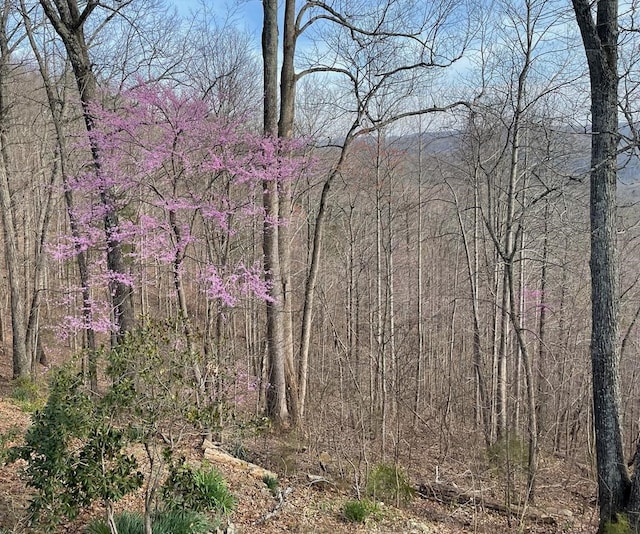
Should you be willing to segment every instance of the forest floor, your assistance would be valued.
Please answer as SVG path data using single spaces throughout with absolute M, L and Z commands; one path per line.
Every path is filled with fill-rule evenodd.
M 513 489 L 510 507 L 505 507 L 505 478 L 502 470 L 470 461 L 469 445 L 450 443 L 445 459 L 430 443 L 411 451 L 413 468 L 406 470 L 411 484 L 429 494 L 430 498 L 413 497 L 402 507 L 379 503 L 377 513 L 364 524 L 347 523 L 343 514 L 344 504 L 356 497 L 354 477 L 340 476 L 341 467 L 336 464 L 328 467 L 328 474 L 320 468 L 318 450 L 308 446 L 291 434 L 270 432 L 243 442 L 245 454 L 249 460 L 277 473 L 281 490 L 287 495 L 281 500 L 277 499 L 262 481 L 251 477 L 246 471 L 224 464 L 216 466 L 226 478 L 229 488 L 238 499 L 238 506 L 230 519 L 237 533 L 434 533 L 449 534 L 466 533 L 590 533 L 596 530 L 595 486 L 590 468 L 561 458 L 542 454 L 537 481 L 535 506 L 520 507 L 516 504 L 523 495 Z M 16 465 L 0 466 L 0 533 L 28 533 L 23 525 L 29 495 Z M 25 430 L 30 422 L 30 416 L 22 411 L 10 396 L 12 385 L 0 368 L 0 434 L 14 428 Z M 68 534 L 81 533 L 88 520 L 102 512 L 97 507 L 59 530 Z M 132 495 L 117 504 L 119 509 L 139 509 L 142 495 Z M 183 451 L 191 462 L 202 460 L 202 449 L 194 443 Z M 310 482 L 309 475 L 327 477 L 331 482 Z M 514 489 L 518 486 L 518 473 L 514 475 Z M 326 464 L 327 453 L 320 453 Z

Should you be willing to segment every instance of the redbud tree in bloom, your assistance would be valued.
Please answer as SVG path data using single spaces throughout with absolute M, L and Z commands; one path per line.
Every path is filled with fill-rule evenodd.
M 158 267 L 166 268 L 170 273 L 179 314 L 187 314 L 187 299 L 184 280 L 224 307 L 234 306 L 242 298 L 269 299 L 261 261 L 255 258 L 230 260 L 230 243 L 247 228 L 265 221 L 260 201 L 264 180 L 284 181 L 294 179 L 306 166 L 304 158 L 293 155 L 301 153 L 302 143 L 263 138 L 247 131 L 238 123 L 231 123 L 211 114 L 205 101 L 190 92 L 178 92 L 162 85 L 142 83 L 117 98 L 110 108 L 93 109 L 97 126 L 91 134 L 100 151 L 101 173 L 86 172 L 68 180 L 76 200 L 75 215 L 82 229 L 80 236 L 62 235 L 53 248 L 54 257 L 63 260 L 72 257 L 80 250 L 89 251 L 94 259 L 90 280 L 92 293 L 90 324 L 80 314 L 68 316 L 63 324 L 66 333 L 87 328 L 109 333 L 114 327 L 108 304 L 109 283 L 115 276 L 137 290 L 146 284 L 156 287 Z M 110 273 L 106 268 L 104 231 L 101 227 L 104 207 L 99 200 L 99 191 L 112 190 L 120 222 L 114 236 L 126 253 L 128 273 Z M 269 221 L 273 224 L 287 224 L 283 221 Z

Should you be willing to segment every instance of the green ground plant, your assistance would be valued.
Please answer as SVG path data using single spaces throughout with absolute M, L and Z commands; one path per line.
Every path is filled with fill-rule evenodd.
M 10 428 L 6 431 L 0 434 L 0 465 L 8 461 L 12 455 L 12 451 L 10 445 L 11 443 L 16 441 L 22 436 L 22 432 L 20 428 L 14 426 Z
M 361 500 L 351 500 L 346 502 L 343 507 L 343 514 L 346 521 L 353 523 L 365 523 L 367 519 L 377 512 L 377 508 L 376 504 L 367 499 Z
M 163 500 L 169 510 L 191 510 L 199 512 L 213 511 L 221 515 L 228 515 L 237 507 L 237 500 L 229 490 L 223 477 L 217 470 L 207 464 L 197 467 L 189 465 L 182 456 L 176 461 L 169 461 L 169 473 L 162 490 Z
M 625 514 L 618 514 L 615 522 L 611 521 L 604 524 L 602 534 L 631 534 L 635 531 L 630 524 L 628 516 Z
M 384 463 L 380 463 L 373 468 L 368 477 L 366 488 L 366 494 L 375 500 L 380 500 L 387 503 L 395 504 L 396 506 L 405 505 L 413 498 L 415 491 L 408 478 L 407 474 L 400 466 Z
M 279 483 L 278 478 L 267 475 L 265 475 L 262 480 L 270 491 L 273 496 L 276 496 L 279 485 Z
M 28 378 L 18 378 L 12 382 L 11 398 L 23 412 L 31 413 L 43 408 L 46 402 L 46 395 L 38 383 Z
M 118 534 L 142 534 L 144 527 L 144 520 L 141 514 L 130 512 L 124 512 L 114 515 L 114 521 L 117 528 Z M 97 519 L 90 522 L 85 529 L 85 534 L 110 534 L 111 530 L 107 523 L 104 519 Z
M 487 450 L 487 455 L 490 465 L 500 469 L 504 469 L 506 465 L 521 469 L 526 469 L 528 464 L 528 444 L 518 437 L 513 437 L 508 440 L 503 439 L 491 445 Z
M 160 512 L 154 516 L 152 522 L 154 534 L 206 534 L 215 530 L 219 526 L 216 522 L 212 521 L 204 514 L 192 511 L 183 511 L 174 510 Z M 144 518 L 142 514 L 126 512 L 115 515 L 115 523 L 119 534 L 141 534 L 144 529 Z M 85 534 L 110 534 L 109 525 L 103 520 L 94 520 L 86 527 Z

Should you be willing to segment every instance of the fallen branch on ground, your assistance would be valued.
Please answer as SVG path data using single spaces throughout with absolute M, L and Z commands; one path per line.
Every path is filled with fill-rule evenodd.
M 464 490 L 456 486 L 440 482 L 431 484 L 421 484 L 416 487 L 417 494 L 424 499 L 432 500 L 446 504 L 472 505 L 507 516 L 522 518 L 543 524 L 556 525 L 557 523 L 555 518 L 547 514 L 541 513 L 529 507 L 525 507 L 514 505 L 509 506 L 484 498 L 480 490 Z
M 322 486 L 328 486 L 326 485 L 334 486 L 337 484 L 326 477 L 309 474 L 307 474 L 307 478 L 309 482 L 308 486 L 312 486 L 316 484 Z
M 261 525 L 265 523 L 272 518 L 277 515 L 278 511 L 282 508 L 285 503 L 285 499 L 294 489 L 288 486 L 284 491 L 278 490 L 277 496 L 278 502 L 274 508 L 262 518 L 255 523 L 257 525 Z

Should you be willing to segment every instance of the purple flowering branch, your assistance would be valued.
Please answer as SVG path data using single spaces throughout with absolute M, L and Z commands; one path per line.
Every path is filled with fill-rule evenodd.
M 260 260 L 248 266 L 242 258 L 234 263 L 200 251 L 209 250 L 212 237 L 230 240 L 244 221 L 264 220 L 264 209 L 253 199 L 261 195 L 264 181 L 290 181 L 304 171 L 308 161 L 298 155 L 304 152 L 305 142 L 262 138 L 245 131 L 241 124 L 222 120 L 212 115 L 204 101 L 188 91 L 178 92 L 161 84 L 141 83 L 121 95 L 112 110 L 91 104 L 96 127 L 90 132 L 89 145 L 99 147 L 101 173 L 81 172 L 65 181 L 77 200 L 74 214 L 81 230 L 77 236 L 62 235 L 48 248 L 54 258 L 62 261 L 74 257 L 79 251 L 89 252 L 98 259 L 95 265 L 102 265 L 108 246 L 102 224 L 105 210 L 117 209 L 120 224 L 110 230 L 109 239 L 123 247 L 130 272 L 116 274 L 104 268 L 91 275 L 91 295 L 108 295 L 109 283 L 118 282 L 135 289 L 150 277 L 140 275 L 150 265 L 163 265 L 171 270 L 177 295 L 181 292 L 186 260 L 200 258 L 189 268 L 198 271 L 195 280 L 208 298 L 217 300 L 224 306 L 233 307 L 243 298 L 271 299 Z M 91 327 L 102 332 L 109 330 L 106 325 L 110 312 L 107 305 L 92 301 L 91 326 L 79 319 L 66 318 L 66 327 L 71 330 Z M 106 190 L 112 191 L 110 207 L 101 202 L 101 193 Z M 269 224 L 285 224 L 280 220 L 269 220 Z M 92 167 L 89 160 L 84 169 Z

